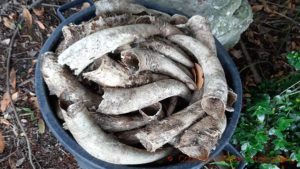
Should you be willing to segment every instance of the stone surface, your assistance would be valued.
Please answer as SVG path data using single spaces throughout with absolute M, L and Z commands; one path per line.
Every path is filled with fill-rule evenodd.
M 198 14 L 206 17 L 210 22 L 212 29 L 212 31 L 216 38 L 227 48 L 233 47 L 239 40 L 241 35 L 248 27 L 252 21 L 253 14 L 250 6 L 247 0 L 191 0 L 187 1 L 177 0 L 137 0 L 140 1 L 149 2 L 160 5 L 165 7 L 177 9 L 178 10 L 189 16 Z

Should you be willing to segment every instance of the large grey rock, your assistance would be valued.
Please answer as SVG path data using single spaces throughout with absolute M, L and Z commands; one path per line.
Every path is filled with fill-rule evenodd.
M 233 47 L 239 40 L 241 35 L 248 27 L 252 21 L 253 14 L 250 6 L 247 0 L 139 0 L 153 3 L 164 7 L 173 8 L 178 10 L 189 16 L 198 14 L 207 17 L 211 25 L 213 33 L 218 40 L 227 48 Z

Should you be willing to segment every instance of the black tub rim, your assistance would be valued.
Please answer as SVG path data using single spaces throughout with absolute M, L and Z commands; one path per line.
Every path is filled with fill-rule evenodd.
M 41 62 L 43 53 L 53 50 L 62 35 L 61 30 L 63 26 L 73 22 L 78 23 L 84 20 L 87 20 L 94 17 L 95 8 L 93 6 L 85 10 L 74 14 L 62 21 L 59 25 L 47 40 L 41 49 L 38 58 L 38 60 L 35 71 L 35 90 L 42 115 L 47 125 L 52 133 L 67 150 L 73 155 L 74 155 L 80 164 L 88 164 L 88 166 L 96 168 L 143 168 L 143 166 L 127 166 L 108 163 L 95 158 L 90 155 L 84 150 L 78 144 L 62 127 L 61 123 L 59 122 L 51 108 L 46 87 L 40 69 Z M 228 53 L 218 40 L 216 40 L 217 53 L 220 61 L 226 74 L 227 79 L 230 79 L 231 83 L 231 88 L 238 94 L 238 99 L 234 106 L 235 111 L 231 113 L 231 117 L 226 120 L 229 122 L 215 150 L 210 155 L 210 159 L 214 158 L 217 155 L 224 149 L 225 149 L 239 156 L 241 155 L 228 143 L 233 134 L 239 119 L 242 103 L 242 85 L 238 70 Z M 199 168 L 203 166 L 204 162 L 184 162 L 166 166 L 154 167 L 156 168 Z M 177 10 L 172 10 L 160 7 L 158 9 L 163 12 L 172 13 Z M 155 5 L 142 2 L 142 4 L 149 8 L 157 9 Z M 227 112 L 227 118 L 229 113 Z

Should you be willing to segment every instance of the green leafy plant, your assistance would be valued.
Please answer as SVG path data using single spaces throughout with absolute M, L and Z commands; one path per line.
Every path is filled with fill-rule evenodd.
M 275 165 L 271 164 L 267 164 L 263 163 L 265 164 L 261 164 L 259 168 L 260 169 L 279 169 L 279 167 Z
M 232 140 L 233 144 L 240 146 L 242 155 L 243 154 L 249 167 L 264 169 L 275 169 L 279 168 L 279 164 L 285 162 L 295 162 L 298 168 L 300 165 L 300 72 L 296 71 L 285 77 L 280 79 L 266 81 L 250 91 L 251 97 L 249 97 L 245 100 L 247 105 L 241 116 L 238 126 Z M 300 53 L 291 52 L 287 57 L 290 64 L 298 70 L 300 69 Z
M 30 120 L 32 121 L 36 120 L 35 114 L 34 111 L 29 108 L 25 107 L 24 107 L 20 109 L 24 112 L 26 112 L 20 115 L 21 116 L 30 116 Z
M 296 70 L 300 70 L 300 52 L 293 51 L 289 53 L 288 53 L 287 57 L 288 61 L 288 63 L 295 67 Z

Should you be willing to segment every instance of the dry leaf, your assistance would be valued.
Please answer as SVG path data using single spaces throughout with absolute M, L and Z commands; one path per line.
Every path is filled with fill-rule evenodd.
M 41 21 L 37 20 L 35 20 L 35 22 L 39 27 L 40 28 L 43 30 L 45 30 L 46 29 L 44 25 Z
M 244 95 L 243 96 L 247 98 L 250 98 L 252 95 L 249 93 L 244 93 Z
M 32 27 L 32 16 L 28 9 L 25 7 L 23 7 L 23 16 L 25 20 L 26 25 L 29 29 L 30 28 Z
M 90 7 L 90 4 L 88 2 L 84 2 L 81 8 L 81 10 L 82 10 L 86 9 Z
M 19 167 L 24 163 L 25 159 L 24 157 L 16 161 L 16 167 Z
M 4 26 L 8 27 L 6 28 L 15 29 L 16 27 L 16 26 L 13 20 L 6 17 L 3 17 Z
M 200 65 L 196 63 L 195 62 L 196 73 L 197 77 L 196 75 L 197 79 L 196 83 L 197 87 L 197 90 L 199 90 L 203 87 L 204 81 L 203 74 L 204 76 L 203 71 Z
M 39 105 L 36 97 L 31 97 L 29 100 L 32 105 L 36 111 L 39 111 Z
M 43 120 L 44 119 L 39 119 L 38 122 L 38 130 L 40 134 L 46 133 L 45 132 L 45 124 Z
M 265 4 L 264 7 L 264 11 L 267 13 L 273 13 L 273 11 L 269 6 Z
M 296 42 L 292 41 L 291 44 L 291 46 L 292 50 L 296 50 L 297 49 L 297 45 Z
M 4 153 L 3 152 L 5 148 L 5 141 L 1 131 L 0 132 L 0 153 Z
M 262 10 L 264 6 L 265 5 L 253 5 L 252 8 L 253 12 L 257 12 Z
M 237 59 L 239 59 L 243 57 L 242 52 L 240 50 L 232 49 L 231 48 L 230 53 Z
M 9 45 L 10 41 L 10 39 L 5 39 L 0 42 L 2 45 Z
M 34 70 L 35 69 L 32 68 L 28 69 L 28 74 L 31 74 Z
M 7 119 L 1 118 L 0 119 L 0 124 L 3 124 L 7 126 L 11 126 L 12 125 Z
M 276 156 L 278 157 L 274 157 L 276 158 L 271 161 L 275 163 L 277 161 L 281 162 L 279 163 L 284 163 L 288 161 L 289 159 L 281 155 Z
M 33 11 L 35 15 L 39 16 L 43 16 L 44 14 L 44 10 L 45 12 L 44 7 L 40 7 L 42 8 L 33 8 Z
M 32 63 L 33 65 L 37 63 L 37 59 L 33 59 L 35 60 L 32 60 Z
M 15 101 L 18 99 L 19 94 L 20 93 L 16 92 L 12 94 L 12 100 Z
M 18 18 L 16 13 L 14 12 L 10 13 L 8 16 L 11 20 L 16 21 L 17 17 Z
M 9 160 L 9 163 L 10 169 L 17 169 L 16 164 L 16 160 L 13 158 L 9 158 L 8 162 Z
M 14 92 L 16 91 L 16 72 L 14 68 L 12 68 L 10 72 L 10 83 Z
M 7 111 L 6 110 L 8 107 L 11 101 L 9 95 L 9 94 L 7 91 L 3 96 L 1 102 L 0 101 L 1 108 L 1 112 Z

